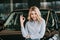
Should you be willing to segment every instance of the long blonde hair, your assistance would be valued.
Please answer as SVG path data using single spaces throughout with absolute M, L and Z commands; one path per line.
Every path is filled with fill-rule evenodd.
M 39 7 L 33 6 L 29 9 L 28 18 L 28 20 L 31 21 L 32 20 L 30 16 L 31 15 L 31 11 L 35 11 L 38 16 L 37 17 L 37 21 L 39 21 L 39 23 L 42 19 L 40 10 L 37 8 Z

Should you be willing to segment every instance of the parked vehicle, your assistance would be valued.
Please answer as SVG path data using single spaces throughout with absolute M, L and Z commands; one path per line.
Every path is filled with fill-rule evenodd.
M 54 10 L 46 9 L 40 9 L 43 19 L 44 18 L 46 22 L 46 31 L 45 36 L 41 39 L 45 39 L 45 40 L 50 38 L 54 36 L 56 34 L 58 34 L 58 27 L 59 29 L 58 25 L 58 21 L 57 23 L 58 19 L 58 18 Z M 11 12 L 9 16 L 5 22 L 6 23 L 3 23 L 4 28 L 3 26 L 4 29 L 2 30 L 6 30 L 17 31 L 21 31 L 19 18 L 22 13 L 25 18 L 26 16 L 26 20 L 24 24 L 26 23 L 27 20 L 28 22 L 27 18 L 28 14 L 28 10 L 26 9 L 19 9 L 17 10 L 13 10 L 15 11 Z

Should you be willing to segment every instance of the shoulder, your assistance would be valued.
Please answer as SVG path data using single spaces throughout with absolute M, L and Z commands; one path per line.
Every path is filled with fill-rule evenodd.
M 45 19 L 42 19 L 43 22 L 45 22 Z
M 29 24 L 30 22 L 31 21 L 27 21 L 26 24 Z
M 43 18 L 41 24 L 44 28 L 46 25 L 46 23 L 44 19 Z
M 41 24 L 46 23 L 45 21 L 46 20 L 42 18 Z

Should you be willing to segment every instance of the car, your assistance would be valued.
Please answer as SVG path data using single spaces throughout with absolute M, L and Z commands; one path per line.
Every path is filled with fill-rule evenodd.
M 54 10 L 50 9 L 40 9 L 41 13 L 41 16 L 45 19 L 46 23 L 46 31 L 45 36 L 41 39 L 45 39 L 45 40 L 50 38 L 54 36 L 52 35 L 58 34 L 58 27 L 59 29 L 58 25 L 58 21 L 57 23 L 58 19 L 58 18 Z M 21 32 L 20 22 L 19 18 L 21 14 L 22 15 L 23 13 L 23 15 L 26 19 L 25 23 L 24 21 L 24 26 L 25 24 L 28 20 L 27 21 L 28 11 L 30 10 L 26 9 L 17 9 L 13 11 L 12 11 L 7 19 L 3 25 L 4 25 L 4 30 L 16 31 L 20 31 Z M 12 32 L 12 34 L 13 34 L 13 33 Z M 21 35 L 22 35 L 22 34 L 21 33 Z M 22 38 L 23 38 L 23 37 L 22 36 Z

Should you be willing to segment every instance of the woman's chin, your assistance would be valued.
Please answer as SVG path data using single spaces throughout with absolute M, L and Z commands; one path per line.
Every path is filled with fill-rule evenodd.
M 36 19 L 33 19 L 33 21 L 36 21 Z

